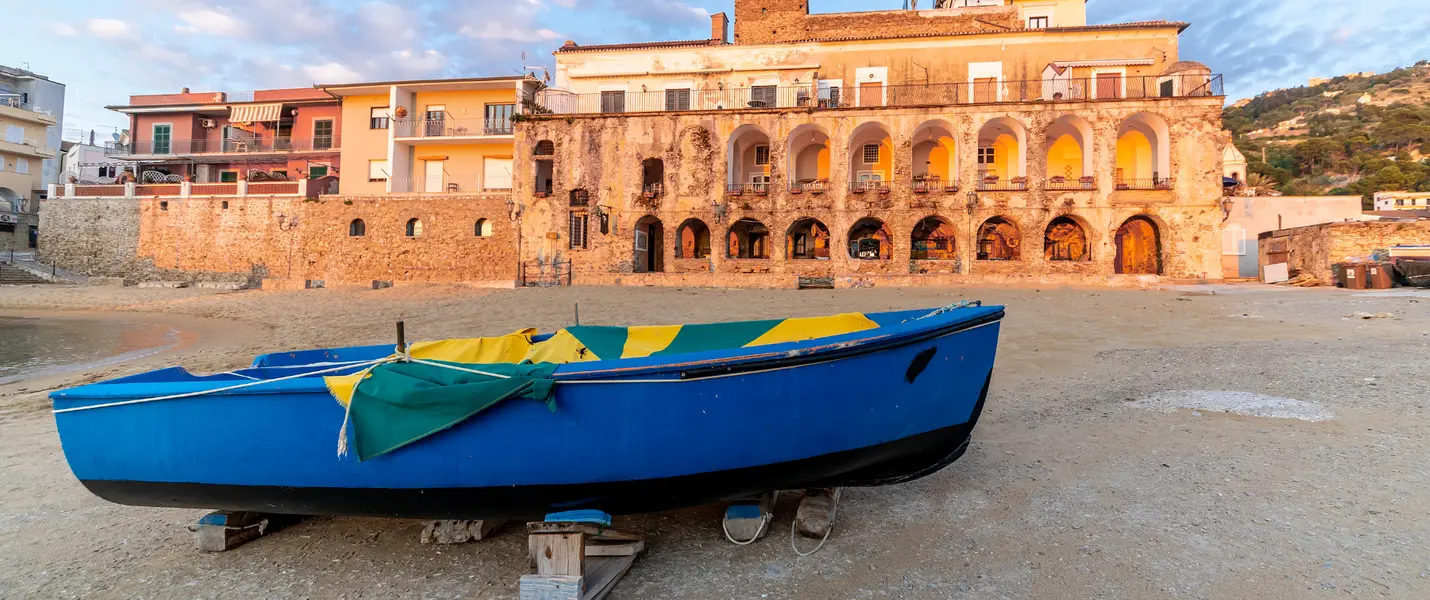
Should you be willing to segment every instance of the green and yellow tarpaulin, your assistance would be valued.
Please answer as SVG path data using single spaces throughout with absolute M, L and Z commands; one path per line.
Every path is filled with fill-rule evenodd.
M 876 328 L 877 324 L 860 313 L 849 313 L 823 317 L 689 325 L 619 327 L 601 326 L 565 327 L 541 342 L 533 342 L 534 328 L 495 337 L 418 342 L 410 346 L 408 356 L 425 362 L 397 361 L 379 364 L 356 374 L 324 378 L 331 395 L 349 411 L 357 454 L 362 461 L 390 452 L 458 424 L 504 400 L 521 398 L 539 401 L 554 411 L 553 372 L 562 363 L 673 355 L 726 349 L 747 348 L 833 336 Z

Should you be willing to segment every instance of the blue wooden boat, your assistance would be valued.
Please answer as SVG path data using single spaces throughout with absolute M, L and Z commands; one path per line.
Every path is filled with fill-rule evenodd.
M 92 493 L 114 502 L 132 505 L 236 510 L 303 515 L 356 515 L 419 518 L 515 518 L 588 507 L 622 515 L 696 505 L 779 489 L 895 484 L 928 475 L 957 460 L 964 452 L 987 395 L 1003 307 L 961 306 L 937 309 L 866 314 L 870 329 L 800 341 L 561 364 L 553 371 L 555 411 L 539 402 L 509 399 L 451 427 L 366 461 L 334 452 L 336 436 L 349 421 L 323 375 L 350 374 L 395 351 L 392 345 L 339 348 L 263 355 L 247 370 L 200 376 L 175 367 L 59 391 L 51 395 L 64 452 L 72 472 Z M 535 345 L 565 335 L 565 331 L 529 338 Z

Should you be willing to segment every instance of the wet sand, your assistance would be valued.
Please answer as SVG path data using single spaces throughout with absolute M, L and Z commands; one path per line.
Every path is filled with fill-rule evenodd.
M 798 559 L 787 546 L 793 504 L 780 505 L 770 537 L 744 548 L 723 541 L 719 505 L 618 519 L 621 526 L 648 534 L 648 552 L 615 591 L 613 598 L 891 598 L 1428 597 L 1430 589 L 1430 524 L 1423 518 L 1430 493 L 1423 358 L 1430 355 L 1430 296 L 1372 297 L 1339 290 L 1242 287 L 1223 293 L 1089 289 L 934 288 L 815 291 L 747 291 L 648 288 L 478 289 L 459 286 L 260 292 L 34 286 L 0 288 L 0 314 L 61 309 L 93 319 L 153 320 L 183 331 L 181 345 L 160 355 L 92 371 L 0 385 L 0 597 L 293 598 L 512 598 L 525 567 L 525 537 L 513 529 L 488 541 L 457 546 L 422 546 L 419 522 L 340 518 L 314 519 L 229 553 L 198 555 L 185 529 L 202 511 L 122 507 L 94 498 L 76 482 L 64 463 L 44 394 L 56 388 L 177 363 L 201 371 L 234 369 L 265 351 L 391 341 L 396 319 L 417 339 L 497 334 L 528 326 L 550 329 L 569 324 L 579 302 L 582 323 L 620 325 L 693 322 L 938 306 L 967 298 L 1008 305 L 993 387 L 968 455 L 945 471 L 906 485 L 847 491 L 836 529 L 824 551 Z M 1154 411 L 1132 401 L 1198 391 L 1236 391 L 1307 402 L 1334 416 L 1322 422 L 1179 409 Z M 1345 320 L 1355 311 L 1393 313 L 1397 319 Z

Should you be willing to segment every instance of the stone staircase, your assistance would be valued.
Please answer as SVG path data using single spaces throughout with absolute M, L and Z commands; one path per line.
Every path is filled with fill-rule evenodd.
M 9 264 L 0 263 L 0 285 L 44 284 L 51 282 L 31 272 Z

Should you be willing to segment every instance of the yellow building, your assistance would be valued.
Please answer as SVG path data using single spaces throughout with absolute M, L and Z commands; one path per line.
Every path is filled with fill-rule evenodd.
M 518 98 L 534 93 L 540 82 L 526 76 L 381 82 L 317 86 L 342 100 L 342 164 L 346 167 L 340 179 L 340 194 L 422 193 L 469 193 L 511 190 L 513 134 L 512 119 L 522 111 Z
M 1378 211 L 1410 210 L 1419 211 L 1430 211 L 1430 192 L 1375 192 L 1373 196 L 1373 210 Z
M 37 207 L 44 188 L 42 161 L 57 158 L 57 149 L 46 146 L 49 129 L 57 125 L 57 118 L 49 113 L 36 112 L 18 98 L 0 93 L 0 250 L 33 248 L 32 233 L 38 226 Z

